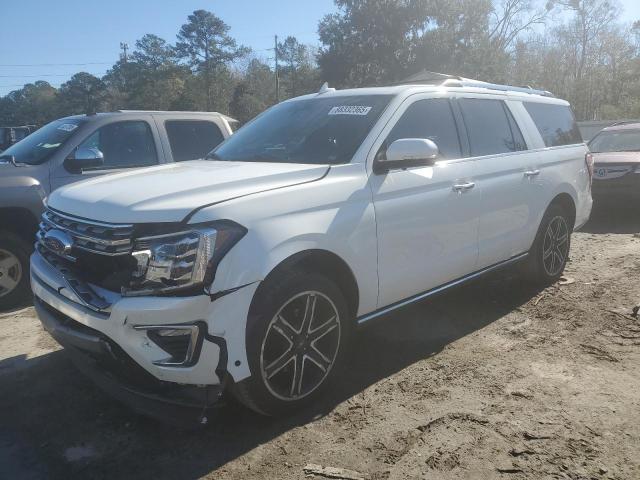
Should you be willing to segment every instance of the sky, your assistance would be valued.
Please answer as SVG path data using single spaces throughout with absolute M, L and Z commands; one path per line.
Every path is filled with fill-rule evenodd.
M 272 48 L 275 34 L 283 38 L 294 34 L 302 43 L 318 44 L 317 29 L 319 20 L 326 14 L 336 11 L 332 0 L 82 0 L 2 0 L 0 23 L 0 96 L 20 88 L 23 84 L 42 79 L 57 87 L 77 71 L 86 71 L 101 77 L 118 58 L 120 42 L 127 42 L 130 48 L 146 33 L 153 33 L 173 43 L 179 29 L 191 12 L 197 9 L 204 9 L 214 12 L 231 27 L 230 33 L 239 43 L 251 47 L 260 57 L 269 58 L 273 54 L 266 49 Z M 640 0 L 619 0 L 624 10 L 623 21 L 640 20 Z

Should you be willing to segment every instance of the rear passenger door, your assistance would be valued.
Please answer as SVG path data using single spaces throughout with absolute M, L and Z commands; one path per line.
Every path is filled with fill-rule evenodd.
M 209 152 L 223 141 L 224 137 L 220 129 L 216 123 L 206 120 L 167 120 L 164 124 L 174 162 L 179 162 L 204 158 Z
M 509 259 L 528 250 L 529 227 L 535 215 L 531 203 L 532 199 L 529 173 L 534 170 L 533 159 L 526 152 L 527 147 L 521 130 L 507 104 L 501 97 L 492 97 L 485 95 L 458 97 L 456 103 L 460 111 L 466 130 L 471 155 L 475 160 L 475 175 L 480 195 L 478 239 L 478 270 Z

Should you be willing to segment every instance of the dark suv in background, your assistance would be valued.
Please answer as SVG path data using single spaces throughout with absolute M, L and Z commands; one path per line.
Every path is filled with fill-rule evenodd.
M 0 127 L 0 153 L 1 153 L 12 145 L 18 142 L 36 130 L 36 125 L 22 125 L 24 126 L 10 127 Z
M 617 199 L 640 199 L 640 123 L 634 122 L 625 122 L 614 124 L 605 128 L 596 135 L 588 144 L 594 161 L 594 179 L 592 188 L 594 200 Z
M 215 147 L 232 134 L 233 119 L 219 113 L 186 112 L 117 111 L 117 112 L 67 117 L 51 122 L 0 153 L 0 310 L 19 304 L 29 296 L 29 260 L 45 200 L 52 190 L 64 185 L 106 174 L 142 167 L 202 158 Z

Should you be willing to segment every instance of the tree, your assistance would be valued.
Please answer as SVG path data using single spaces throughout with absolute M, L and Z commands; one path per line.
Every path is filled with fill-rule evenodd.
M 176 59 L 176 49 L 167 43 L 164 39 L 152 34 L 147 34 L 135 42 L 136 49 L 131 56 L 133 61 L 149 69 L 157 70 L 163 68 L 171 68 L 175 67 Z
M 42 125 L 56 118 L 57 94 L 57 90 L 47 82 L 43 81 L 36 81 L 35 83 L 25 85 L 22 89 L 11 92 L 7 96 L 3 98 L 0 104 L 0 125 L 14 125 L 31 124 Z
M 335 0 L 340 12 L 324 16 L 319 25 L 319 36 L 323 46 L 318 53 L 318 63 L 322 72 L 322 77 L 333 85 L 354 87 L 368 85 L 388 84 L 406 77 L 411 69 L 416 38 L 421 36 L 428 27 L 432 17 L 430 8 L 431 0 Z
M 60 110 L 60 116 L 85 113 L 94 113 L 100 111 L 105 104 L 107 93 L 107 88 L 105 83 L 100 79 L 86 72 L 81 72 L 76 74 L 67 82 L 61 85 L 59 90 Z
M 249 64 L 241 79 L 235 87 L 230 105 L 230 111 L 231 115 L 242 123 L 249 121 L 258 114 L 275 103 L 275 88 L 273 80 L 274 72 L 268 65 L 257 59 L 252 59 Z
M 278 55 L 284 63 L 284 67 L 280 71 L 289 78 L 290 94 L 291 97 L 295 97 L 297 92 L 297 81 L 298 71 L 308 57 L 305 46 L 300 44 L 296 38 L 292 36 L 288 36 L 284 41 L 277 44 Z
M 226 73 L 227 65 L 249 53 L 249 48 L 238 46 L 236 41 L 228 34 L 230 27 L 224 23 L 221 19 L 212 13 L 204 10 L 196 10 L 188 18 L 188 22 L 182 26 L 178 34 L 176 48 L 179 55 L 186 60 L 193 70 L 203 75 L 206 94 L 206 107 L 209 111 L 213 105 L 212 96 L 212 87 L 216 79 L 215 87 L 223 86 L 220 78 Z M 223 93 L 221 89 L 217 87 L 217 94 Z

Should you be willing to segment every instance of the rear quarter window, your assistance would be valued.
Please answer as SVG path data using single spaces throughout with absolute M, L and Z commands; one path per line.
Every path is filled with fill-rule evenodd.
M 216 124 L 210 121 L 190 120 L 170 120 L 165 122 L 165 127 L 168 137 L 174 161 L 178 162 L 203 158 L 212 150 L 224 140 L 224 136 Z
M 551 147 L 584 143 L 572 112 L 569 106 L 530 102 L 524 102 L 522 103 L 534 122 L 546 146 Z

